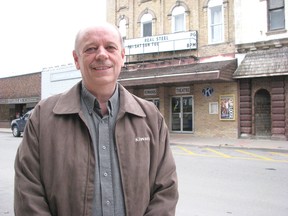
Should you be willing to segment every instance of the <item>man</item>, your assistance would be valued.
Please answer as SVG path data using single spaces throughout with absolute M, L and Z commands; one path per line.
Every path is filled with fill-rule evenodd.
M 117 28 L 110 24 L 107 23 L 93 27 L 86 28 L 77 33 L 73 55 L 76 67 L 82 73 L 82 81 L 66 92 L 41 101 L 35 108 L 26 126 L 22 142 L 18 150 L 15 162 L 15 200 L 14 207 L 16 216 L 50 215 L 65 216 L 99 215 L 108 216 L 140 216 L 144 215 L 163 216 L 175 215 L 175 209 L 178 198 L 177 181 L 175 164 L 169 146 L 169 136 L 167 127 L 162 116 L 154 105 L 129 93 L 117 82 L 124 60 L 125 52 L 121 36 Z

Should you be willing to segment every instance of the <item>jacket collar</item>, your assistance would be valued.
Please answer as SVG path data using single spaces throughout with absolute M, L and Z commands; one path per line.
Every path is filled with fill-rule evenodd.
M 82 85 L 80 81 L 69 90 L 61 94 L 59 99 L 54 108 L 53 111 L 56 114 L 68 114 L 79 113 L 81 108 L 81 104 L 80 99 Z
M 117 85 L 119 85 L 120 97 L 120 103 L 119 114 L 117 115 L 121 115 L 121 112 L 125 112 L 142 117 L 146 117 L 146 115 L 143 110 L 142 108 L 136 100 L 134 95 L 133 95 L 120 84 Z
M 79 113 L 81 109 L 81 105 L 80 98 L 82 85 L 80 81 L 69 90 L 61 94 L 59 99 L 54 108 L 53 111 L 56 114 L 72 114 Z M 120 95 L 120 103 L 119 114 L 117 115 L 124 115 L 125 112 L 142 117 L 146 116 L 143 110 L 132 94 L 125 89 L 122 85 L 118 83 Z

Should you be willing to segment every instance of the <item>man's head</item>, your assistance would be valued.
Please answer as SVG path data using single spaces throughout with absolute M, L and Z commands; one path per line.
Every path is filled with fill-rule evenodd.
M 80 30 L 77 35 L 75 41 L 75 48 L 73 52 L 73 57 L 75 62 L 76 68 L 80 70 L 82 75 L 84 85 L 89 91 L 93 92 L 98 89 L 109 87 L 114 88 L 120 73 L 122 67 L 124 63 L 125 50 L 123 44 L 122 38 L 120 33 L 116 27 L 109 23 L 105 23 L 100 25 L 90 27 Z

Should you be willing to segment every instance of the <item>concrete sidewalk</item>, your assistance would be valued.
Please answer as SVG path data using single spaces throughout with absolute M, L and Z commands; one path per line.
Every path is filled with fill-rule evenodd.
M 0 128 L 0 132 L 5 133 L 12 133 L 12 130 L 9 128 Z
M 288 153 L 288 141 L 282 140 L 261 139 L 235 138 L 236 139 L 230 138 L 218 138 L 196 137 L 192 135 L 194 134 L 179 134 L 171 133 L 170 136 L 170 141 L 171 145 L 189 145 L 201 147 L 208 147 L 231 148 L 235 148 L 258 149 L 262 149 L 278 151 L 287 151 Z
M 288 141 L 279 140 L 261 139 L 248 139 L 240 138 L 242 139 L 222 138 L 218 138 L 196 137 L 192 135 L 194 134 L 182 134 L 170 133 L 170 141 L 171 145 L 188 145 L 202 147 L 208 147 L 231 148 L 262 149 L 278 151 L 287 151 L 288 153 Z M 12 132 L 10 128 L 0 128 L 0 133 L 11 133 L 12 136 Z

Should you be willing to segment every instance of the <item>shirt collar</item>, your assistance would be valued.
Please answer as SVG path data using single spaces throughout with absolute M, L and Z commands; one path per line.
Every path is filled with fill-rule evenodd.
M 88 90 L 82 82 L 82 85 L 81 96 L 90 114 L 94 111 L 94 108 L 99 109 L 100 109 L 99 103 L 96 97 L 90 92 Z M 113 115 L 112 116 L 117 114 L 119 107 L 119 96 L 118 83 L 116 83 L 116 87 L 114 92 L 110 99 L 108 101 L 108 105 L 109 115 Z

